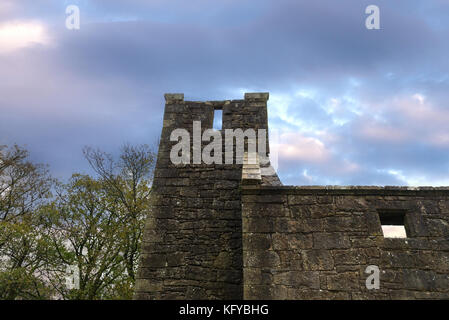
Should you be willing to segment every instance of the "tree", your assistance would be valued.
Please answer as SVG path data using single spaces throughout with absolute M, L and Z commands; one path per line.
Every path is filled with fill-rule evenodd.
M 101 151 L 90 148 L 83 149 L 85 156 L 98 176 L 96 179 L 87 175 L 74 174 L 68 184 L 60 185 L 56 202 L 47 208 L 47 212 L 53 211 L 51 224 L 56 231 L 54 243 L 59 244 L 56 251 L 60 253 L 61 265 L 75 265 L 79 273 L 79 288 L 70 290 L 65 287 L 65 273 L 59 272 L 52 279 L 52 285 L 64 299 L 131 299 L 137 266 L 140 255 L 140 249 L 144 224 L 149 207 L 148 203 L 151 190 L 151 180 L 155 156 L 147 145 L 134 147 L 126 145 L 122 148 L 119 160 L 114 160 L 112 156 Z M 67 239 L 66 243 L 62 243 L 60 239 Z
M 96 173 L 96 177 L 74 173 L 68 183 L 60 183 L 51 178 L 45 166 L 33 164 L 27 161 L 28 153 L 18 146 L 0 148 L 0 299 L 130 299 L 132 295 L 145 220 L 148 213 L 155 154 L 147 145 L 136 146 L 124 145 L 117 161 L 110 155 L 97 149 L 85 148 L 84 155 Z M 79 271 L 79 282 L 74 289 L 67 286 L 68 267 Z
M 51 188 L 54 182 L 45 166 L 38 164 L 34 164 L 26 160 L 28 156 L 28 152 L 16 145 L 10 148 L 3 146 L 0 147 L 0 221 L 14 220 L 21 216 L 32 213 L 41 204 L 48 200 L 51 196 Z
M 61 262 L 66 267 L 59 270 L 50 280 L 56 291 L 65 299 L 106 299 L 120 296 L 115 290 L 116 284 L 127 280 L 126 269 L 123 263 L 123 226 L 124 222 L 114 198 L 109 197 L 101 182 L 86 175 L 74 174 L 67 185 L 63 185 L 57 200 L 47 211 L 55 210 L 51 223 L 54 230 L 55 243 Z M 66 270 L 68 266 L 75 266 L 79 274 L 79 281 L 76 289 L 66 288 Z
M 122 215 L 127 223 L 125 226 L 125 248 L 123 253 L 126 264 L 126 268 L 129 276 L 134 282 L 138 263 L 140 256 L 140 245 L 146 217 L 148 213 L 150 192 L 156 155 L 148 145 L 133 146 L 126 144 L 122 148 L 119 160 L 115 162 L 111 155 L 104 152 L 90 148 L 85 148 L 83 152 L 91 166 L 101 179 L 106 189 L 110 196 L 118 201 Z
M 0 146 L 0 299 L 31 299 L 50 298 L 52 293 L 46 285 L 44 279 L 44 274 L 55 262 L 48 236 L 50 230 L 41 218 L 39 210 L 51 197 L 51 188 L 54 182 L 50 176 L 45 166 L 33 164 L 27 160 L 28 152 L 15 144 L 11 149 L 4 146 Z

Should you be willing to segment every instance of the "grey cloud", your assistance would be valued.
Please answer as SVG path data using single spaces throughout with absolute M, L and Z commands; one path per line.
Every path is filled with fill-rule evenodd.
M 292 95 L 299 87 L 316 88 L 318 100 L 297 99 L 290 107 L 291 116 L 338 136 L 340 140 L 326 143 L 333 156 L 333 160 L 323 164 L 284 163 L 281 175 L 296 185 L 307 181 L 300 176 L 307 166 L 320 184 L 329 181 L 364 184 L 401 184 L 400 180 L 378 170 L 391 167 L 401 167 L 408 172 L 434 176 L 446 174 L 449 150 L 410 140 L 397 144 L 371 141 L 360 135 L 361 128 L 373 118 L 356 115 L 346 110 L 341 116 L 351 121 L 343 126 L 335 124 L 322 105 L 328 99 L 347 95 L 363 103 L 387 100 L 395 95 L 422 92 L 440 108 L 446 108 L 449 78 L 448 53 L 448 2 L 439 1 L 377 1 L 381 10 L 381 31 L 369 31 L 364 28 L 364 9 L 371 1 L 259 1 L 227 1 L 214 8 L 210 1 L 178 2 L 171 6 L 165 1 L 75 1 L 81 6 L 84 22 L 79 32 L 64 30 L 64 5 L 48 1 L 43 4 L 18 0 L 13 13 L 0 19 L 40 19 L 47 22 L 56 46 L 25 49 L 13 55 L 0 57 L 0 73 L 9 82 L 0 83 L 0 106 L 9 112 L 0 118 L 0 136 L 3 142 L 28 144 L 38 160 L 50 163 L 55 170 L 62 175 L 84 166 L 79 149 L 86 144 L 99 145 L 111 151 L 124 141 L 147 142 L 159 135 L 163 110 L 163 92 L 184 92 L 189 99 L 241 98 L 238 89 L 260 90 Z M 363 168 L 357 173 L 336 173 L 331 162 L 342 163 L 346 158 Z M 302 129 L 286 123 L 269 110 L 271 125 L 300 131 Z M 391 113 L 386 115 L 390 124 L 406 129 L 399 113 Z M 350 84 L 351 77 L 359 82 L 359 88 Z M 133 16 L 137 21 L 119 21 Z

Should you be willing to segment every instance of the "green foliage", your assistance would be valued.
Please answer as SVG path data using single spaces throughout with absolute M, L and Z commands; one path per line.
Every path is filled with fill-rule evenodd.
M 96 177 L 78 174 L 73 174 L 70 180 L 65 184 L 57 182 L 50 177 L 45 167 L 26 162 L 27 152 L 16 146 L 8 149 L 0 146 L 0 299 L 131 299 L 139 255 L 145 217 L 148 213 L 148 202 L 151 189 L 151 180 L 155 157 L 147 145 L 134 147 L 125 144 L 117 161 L 111 156 L 103 152 L 89 148 L 84 148 L 84 155 L 96 173 Z M 74 288 L 67 287 L 68 266 L 76 267 L 79 272 L 79 286 Z

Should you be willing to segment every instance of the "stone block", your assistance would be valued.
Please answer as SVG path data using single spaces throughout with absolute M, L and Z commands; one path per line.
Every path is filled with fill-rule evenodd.
M 319 249 L 330 249 L 349 248 L 350 246 L 349 236 L 343 233 L 313 233 L 314 244 L 314 248 Z
M 334 260 L 329 250 L 319 249 L 321 250 L 305 250 L 301 251 L 302 256 L 303 260 L 304 270 L 333 270 L 334 266 Z

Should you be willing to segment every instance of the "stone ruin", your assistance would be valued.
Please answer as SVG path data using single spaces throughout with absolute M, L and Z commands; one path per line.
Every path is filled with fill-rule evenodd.
M 151 210 L 148 216 L 143 238 L 141 259 L 135 289 L 135 299 L 449 299 L 449 188 L 441 187 L 311 186 L 282 186 L 274 170 L 265 170 L 259 163 L 251 164 L 184 164 L 174 165 L 170 160 L 170 151 L 175 142 L 170 141 L 171 132 L 180 127 L 192 132 L 192 121 L 201 121 L 202 130 L 213 128 L 214 110 L 222 110 L 222 134 L 225 129 L 268 129 L 267 104 L 269 93 L 246 93 L 243 100 L 208 101 L 204 102 L 184 101 L 184 94 L 167 94 L 163 125 L 154 177 Z M 387 238 L 381 229 L 384 224 L 404 225 L 407 238 Z M 376 266 L 379 271 L 379 288 L 367 288 L 368 266 Z

